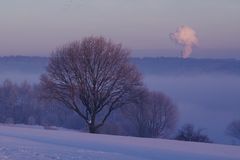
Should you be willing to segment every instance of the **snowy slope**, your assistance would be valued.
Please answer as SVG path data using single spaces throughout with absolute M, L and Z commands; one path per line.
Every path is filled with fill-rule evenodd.
M 40 127 L 36 127 L 12 126 L 0 125 L 0 160 L 148 160 L 194 160 L 240 160 L 240 147 L 235 146 L 219 145 L 213 144 L 193 143 L 177 141 L 145 138 L 139 138 L 118 136 L 100 135 L 88 134 L 70 130 L 46 130 Z

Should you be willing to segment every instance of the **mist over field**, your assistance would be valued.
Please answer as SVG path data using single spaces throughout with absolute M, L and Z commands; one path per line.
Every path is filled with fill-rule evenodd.
M 239 109 L 240 101 L 240 61 L 232 59 L 219 60 L 215 59 L 190 59 L 184 60 L 177 58 L 133 58 L 132 61 L 140 70 L 143 74 L 143 78 L 146 86 L 152 90 L 161 91 L 170 97 L 177 106 L 178 106 L 180 114 L 178 125 L 180 127 L 186 123 L 193 123 L 196 127 L 203 128 L 205 133 L 215 142 L 222 143 L 231 144 L 236 142 L 231 138 L 225 135 L 225 130 L 227 125 L 234 119 L 239 119 L 240 107 Z M 32 57 L 2 57 L 0 60 L 0 80 L 1 82 L 8 78 L 13 81 L 19 83 L 25 80 L 32 83 L 38 83 L 40 74 L 44 72 L 48 62 L 48 58 Z

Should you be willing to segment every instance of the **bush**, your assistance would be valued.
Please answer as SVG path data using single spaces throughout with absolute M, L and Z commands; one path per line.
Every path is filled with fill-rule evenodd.
M 193 125 L 191 124 L 185 124 L 178 132 L 177 136 L 174 138 L 177 140 L 188 141 L 199 142 L 212 143 L 212 142 L 207 135 L 206 135 L 202 133 L 203 129 L 199 129 L 195 130 Z

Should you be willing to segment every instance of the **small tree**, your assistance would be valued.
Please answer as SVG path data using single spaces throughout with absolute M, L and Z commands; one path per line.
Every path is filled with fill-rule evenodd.
M 169 136 L 171 132 L 175 128 L 178 116 L 178 111 L 176 105 L 173 104 L 170 98 L 163 94 L 159 92 L 150 92 L 146 90 L 145 91 L 141 91 L 141 96 L 139 96 L 139 98 L 135 103 L 128 107 L 128 111 L 125 113 L 129 119 L 133 122 L 133 124 L 135 127 L 137 132 L 137 136 L 144 137 L 165 137 Z
M 178 133 L 175 139 L 178 140 L 186 141 L 201 142 L 211 143 L 211 142 L 207 135 L 206 135 L 202 133 L 203 129 L 201 129 L 195 130 L 193 125 L 191 124 L 185 124 L 178 132 Z
M 89 132 L 96 133 L 98 128 L 104 125 L 105 122 L 110 115 L 115 109 L 119 108 L 128 103 L 136 96 L 135 89 L 142 86 L 141 75 L 129 61 L 129 51 L 125 49 L 124 50 L 120 44 L 115 44 L 101 37 L 89 37 L 84 39 L 80 42 L 74 42 L 57 49 L 51 56 L 47 69 L 47 73 L 41 76 L 41 85 L 44 91 L 43 97 L 50 99 L 56 100 L 65 104 L 65 106 L 74 111 L 81 117 L 82 117 L 88 126 Z
M 227 126 L 226 131 L 227 135 L 228 135 L 237 139 L 240 140 L 240 120 L 236 120 L 234 121 L 233 121 Z

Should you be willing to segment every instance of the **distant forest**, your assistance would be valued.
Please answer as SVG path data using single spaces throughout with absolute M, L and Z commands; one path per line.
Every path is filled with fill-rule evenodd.
M 240 75 L 240 60 L 232 59 L 197 59 L 191 58 L 187 59 L 175 58 L 160 57 L 156 58 L 152 57 L 148 57 L 146 58 L 131 58 L 132 63 L 136 65 L 142 73 L 146 75 L 150 74 L 167 75 L 186 75 L 191 74 L 189 75 L 204 74 L 227 74 Z M 6 57 L 0 57 L 0 74 L 5 77 L 4 74 L 18 73 L 31 74 L 40 74 L 44 72 L 46 67 L 48 63 L 48 57 L 39 57 L 17 56 L 8 56 Z

